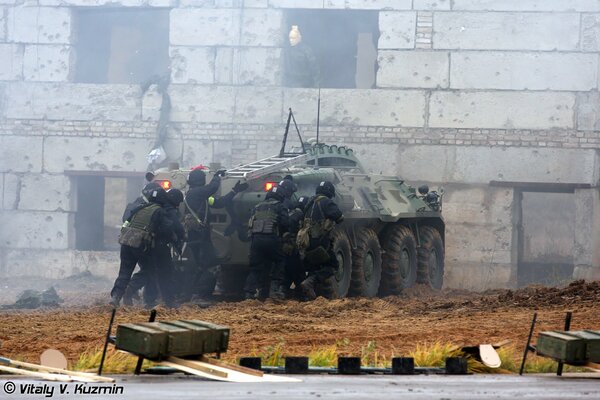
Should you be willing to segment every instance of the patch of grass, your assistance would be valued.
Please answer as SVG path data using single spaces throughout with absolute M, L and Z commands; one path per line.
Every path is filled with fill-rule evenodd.
M 315 348 L 310 352 L 309 357 L 309 365 L 317 367 L 329 367 L 337 365 L 338 349 L 337 345 L 328 346 Z
M 103 369 L 103 373 L 117 374 L 128 373 L 133 373 L 134 370 L 137 363 L 138 357 L 134 356 L 130 354 L 118 351 L 113 348 L 109 348 L 104 361 Z M 97 372 L 99 367 L 102 355 L 102 349 L 97 349 L 97 348 L 82 353 L 72 369 L 79 371 Z M 156 364 L 145 359 L 142 368 L 147 368 L 156 365 Z
M 450 343 L 444 343 L 436 342 L 434 343 L 421 343 L 417 345 L 414 351 L 409 352 L 409 357 L 413 357 L 415 366 L 422 367 L 444 367 L 446 358 L 451 357 L 458 357 L 462 354 L 457 346 Z

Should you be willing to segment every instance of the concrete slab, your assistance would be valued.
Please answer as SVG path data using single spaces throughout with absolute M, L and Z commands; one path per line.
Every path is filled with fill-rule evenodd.
M 447 88 L 449 80 L 449 55 L 447 52 L 431 51 L 406 51 L 380 50 L 378 56 L 377 87 L 416 88 Z
M 137 139 L 73 137 L 47 137 L 44 142 L 44 170 L 51 173 L 61 173 L 66 170 L 117 171 L 146 171 L 147 163 L 146 156 L 152 148 L 154 138 Z
M 503 289 L 515 287 L 513 282 L 516 271 L 516 266 L 509 264 L 490 262 L 483 265 L 478 262 L 454 261 L 446 259 L 446 266 L 444 280 L 444 288 L 454 288 L 473 291 L 483 291 L 491 289 Z
M 588 91 L 596 88 L 599 63 L 597 54 L 567 53 L 534 53 L 512 52 L 484 52 L 463 51 L 451 53 L 451 66 L 450 79 L 452 88 L 463 89 L 497 89 L 520 90 L 551 90 Z
M 573 259 L 575 266 L 574 274 L 573 275 L 574 279 L 588 279 L 592 280 L 600 278 L 600 247 L 598 241 L 600 237 L 600 194 L 597 188 L 590 189 L 576 189 L 574 194 L 575 206 L 575 221 L 574 238 Z
M 234 84 L 240 85 L 259 86 L 277 86 L 281 84 L 282 68 L 282 50 L 278 48 L 248 47 L 235 49 L 233 55 L 233 78 Z
M 21 80 L 23 77 L 23 59 L 24 49 L 22 45 L 9 43 L 0 43 L 0 59 L 3 60 L 0 64 L 0 80 L 5 81 Z
M 183 47 L 179 46 L 175 47 L 171 46 L 169 50 L 171 61 L 171 81 L 177 84 L 181 83 L 202 84 L 214 84 L 214 79 L 215 62 L 216 50 L 214 47 Z
M 81 251 L 73 250 L 69 249 L 65 250 L 46 249 L 42 250 L 36 249 L 11 249 L 6 251 L 4 276 L 8 277 L 25 276 L 37 276 L 45 278 L 60 279 L 68 277 L 86 271 L 90 271 L 93 275 L 106 277 L 112 279 L 116 277 L 119 265 L 119 252 Z
M 234 166 L 232 163 L 232 141 L 213 141 L 213 151 L 212 158 L 213 162 L 219 162 L 223 167 L 230 168 Z
M 35 7 L 25 5 L 8 8 L 7 21 L 7 37 L 9 41 L 19 43 L 69 44 L 71 41 L 71 10 L 67 8 L 45 7 Z
M 68 249 L 69 214 L 64 212 L 49 212 L 15 211 L 0 211 L 0 217 L 5 225 L 14 228 L 0 230 L 0 247 L 17 248 L 60 249 Z M 19 229 L 19 234 L 15 236 L 13 229 Z
M 505 188 L 491 187 L 487 185 L 479 187 L 471 187 L 444 185 L 445 193 L 443 199 L 443 213 L 445 221 L 450 225 L 467 223 L 472 224 L 496 226 L 512 226 L 513 220 L 512 210 L 513 208 L 513 190 L 509 188 Z
M 438 49 L 508 50 L 549 50 L 576 51 L 579 47 L 580 14 L 572 13 L 555 14 L 551 13 L 471 12 L 440 12 L 435 14 L 434 23 L 433 48 Z
M 321 94 L 321 113 L 322 123 L 328 125 L 342 124 L 347 125 L 380 126 L 424 126 L 425 92 L 416 90 L 388 90 L 356 89 L 322 89 Z
M 450 10 L 451 6 L 452 0 L 413 0 L 413 9 L 418 10 Z
M 523 182 L 566 183 L 581 183 L 595 185 L 597 167 L 595 150 L 535 148 L 499 147 L 416 145 L 400 146 L 397 156 L 399 170 L 393 173 L 409 181 L 428 182 L 488 184 L 492 180 Z M 380 157 L 388 158 L 394 155 L 386 153 Z M 570 168 L 563 168 L 566 164 Z
M 2 190 L 0 191 L 2 194 L 2 209 L 7 210 L 13 210 L 17 209 L 19 200 L 20 188 L 20 179 L 17 175 L 9 173 L 2 173 L 1 176 L 0 182 L 2 182 Z
M 171 121 L 179 122 L 190 121 L 213 122 L 232 122 L 233 118 L 235 103 L 235 88 L 230 86 L 210 86 L 188 85 L 170 85 L 169 90 L 172 101 Z
M 19 210 L 28 211 L 73 211 L 71 197 L 71 182 L 69 178 L 63 175 L 35 174 L 26 174 L 20 180 L 20 193 L 18 206 Z
M 278 8 L 323 8 L 323 0 L 269 0 L 269 7 Z
M 351 9 L 374 10 L 410 10 L 412 6 L 412 0 L 324 0 L 324 8 L 335 9 Z M 447 0 L 440 0 L 445 1 Z
M 244 9 L 241 42 L 240 44 L 244 46 L 273 46 L 278 47 L 282 46 L 286 35 L 282 34 L 283 30 L 283 22 L 284 18 L 282 10 L 274 9 Z
M 40 5 L 47 6 L 74 6 L 83 7 L 106 6 L 115 6 L 113 5 L 128 7 L 142 7 L 146 6 L 165 7 L 176 6 L 178 0 L 104 0 L 39 0 Z
M 72 54 L 72 47 L 63 45 L 25 45 L 23 64 L 23 74 L 24 80 L 33 81 L 60 82 L 68 82 L 71 71 L 70 69 Z
M 415 47 L 416 17 L 416 12 L 386 11 L 382 11 L 379 15 L 379 23 L 380 35 L 378 45 L 378 50 L 389 49 L 411 49 Z
M 587 12 L 594 11 L 600 11 L 600 3 L 596 1 L 582 0 L 490 0 L 453 0 L 453 10 L 473 10 L 496 11 L 554 11 L 558 12 L 579 11 Z
M 240 9 L 180 8 L 173 8 L 170 13 L 170 43 L 175 46 L 179 45 L 184 46 L 231 46 L 239 44 L 240 36 Z
M 592 91 L 587 93 L 577 93 L 577 129 L 584 131 L 600 131 L 600 93 L 596 91 Z
M 581 50 L 586 51 L 596 52 L 600 51 L 600 14 L 583 14 L 582 17 L 581 40 Z
M 0 172 L 14 172 L 18 173 L 29 172 L 42 172 L 42 148 L 43 138 L 35 136 L 25 137 L 27 136 L 0 135 Z
M 307 124 L 316 126 L 317 119 L 318 97 L 318 89 L 306 88 L 283 88 L 283 109 L 282 118 L 284 122 L 287 119 L 289 108 L 291 108 L 298 124 Z
M 124 121 L 139 120 L 141 116 L 141 94 L 139 85 L 80 84 L 15 82 L 7 85 L 7 96 L 12 100 L 5 105 L 4 116 L 8 118 L 25 119 L 80 120 L 93 120 L 104 119 L 114 121 Z
M 221 161 L 213 156 L 213 142 L 205 138 L 200 137 L 196 140 L 186 139 L 183 143 L 183 167 L 194 167 L 201 164 L 204 165 L 208 165 L 212 162 Z
M 194 399 L 201 393 L 209 398 L 230 399 L 251 396 L 258 399 L 273 398 L 284 398 L 288 400 L 304 400 L 308 397 L 319 397 L 325 399 L 373 398 L 382 399 L 429 399 L 433 398 L 472 399 L 481 399 L 482 394 L 496 399 L 509 400 L 516 398 L 538 398 L 542 397 L 566 399 L 596 399 L 600 394 L 597 379 L 590 379 L 589 374 L 566 374 L 562 379 L 552 374 L 518 376 L 514 374 L 481 374 L 457 376 L 439 375 L 410 375 L 384 376 L 370 375 L 348 376 L 311 375 L 295 376 L 303 380 L 298 383 L 271 383 L 267 384 L 216 382 L 178 374 L 174 376 L 116 376 L 117 380 L 116 385 L 123 387 L 123 392 L 117 395 L 124 400 L 137 399 L 150 393 L 162 399 L 174 399 L 183 400 Z M 38 380 L 10 376 L 18 390 L 21 384 L 40 385 Z M 60 383 L 47 382 L 48 389 L 52 388 L 55 394 L 60 392 Z M 77 383 L 67 383 L 67 390 L 73 393 Z
M 282 106 L 283 96 L 281 88 L 240 86 L 236 88 L 235 108 L 234 121 L 245 123 L 262 123 L 266 124 L 273 123 L 280 123 L 282 116 Z
M 562 92 L 447 92 L 435 91 L 431 94 L 430 103 L 429 127 L 463 128 L 534 129 L 574 128 L 575 93 Z

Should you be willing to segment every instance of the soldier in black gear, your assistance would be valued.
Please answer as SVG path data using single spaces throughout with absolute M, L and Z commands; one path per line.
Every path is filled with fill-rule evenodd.
M 293 25 L 289 35 L 289 44 L 284 51 L 284 70 L 283 80 L 284 86 L 291 87 L 315 88 L 320 86 L 320 74 L 317 61 L 311 48 L 302 42 L 302 37 L 297 25 Z
M 283 205 L 284 196 L 280 188 L 274 187 L 265 195 L 265 200 L 256 205 L 253 209 L 249 224 L 249 230 L 252 238 L 250 252 L 250 271 L 244 289 L 247 300 L 268 297 L 279 300 L 285 298 L 284 281 L 284 269 L 281 236 L 287 232 L 289 225 L 288 212 Z
M 283 201 L 283 205 L 290 211 L 294 209 L 296 205 L 296 203 L 293 198 L 294 194 L 297 190 L 297 185 L 293 182 L 293 178 L 291 175 L 287 175 L 278 185 L 280 189 L 283 189 L 284 200 Z
M 308 299 L 314 299 L 319 291 L 326 297 L 334 297 L 331 279 L 338 267 L 338 261 L 333 251 L 330 234 L 334 225 L 343 222 L 343 215 L 336 203 L 332 200 L 335 195 L 335 187 L 330 181 L 323 181 L 316 189 L 316 195 L 306 206 L 304 224 L 311 225 L 309 245 L 305 252 L 304 263 L 308 271 L 308 276 L 300 285 L 301 290 Z
M 140 270 L 132 276 L 123 298 L 124 305 L 132 305 L 134 296 L 136 296 L 140 289 L 144 288 L 144 305 L 149 308 L 154 306 L 159 292 L 165 305 L 170 307 L 175 305 L 174 301 L 173 262 L 171 252 L 171 246 L 177 254 L 180 254 L 185 238 L 185 231 L 181 222 L 178 208 L 183 199 L 183 193 L 177 189 L 171 189 L 167 191 L 167 201 L 163 208 L 172 225 L 172 236 L 170 237 L 159 235 L 155 238 L 155 246 L 153 250 L 153 258 L 156 265 L 156 273 L 153 278 L 149 273 L 149 269 L 140 265 Z
M 139 262 L 140 268 L 148 270 L 148 275 L 153 278 L 156 271 L 156 265 L 153 255 L 154 239 L 157 235 L 163 237 L 172 235 L 172 224 L 162 206 L 167 200 L 165 191 L 161 188 L 156 188 L 149 183 L 144 189 L 149 195 L 149 203 L 132 208 L 129 218 L 124 223 L 119 240 L 121 245 L 120 256 L 120 268 L 111 293 L 111 303 L 114 307 L 118 306 L 130 280 L 135 267 Z
M 185 206 L 184 225 L 187 232 L 189 248 L 193 255 L 198 270 L 194 272 L 195 276 L 189 279 L 193 286 L 184 290 L 184 299 L 190 298 L 193 293 L 200 300 L 209 299 L 212 295 L 217 280 L 215 271 L 216 261 L 215 250 L 211 240 L 210 217 L 210 208 L 223 208 L 232 200 L 236 193 L 243 191 L 248 185 L 237 182 L 231 192 L 219 198 L 212 197 L 220 187 L 221 177 L 225 175 L 225 170 L 217 171 L 211 181 L 206 185 L 206 173 L 201 169 L 194 169 L 189 173 L 188 182 L 190 188 L 186 194 L 184 202 Z
M 153 190 L 160 189 L 161 187 L 158 183 L 154 182 L 150 182 L 142 189 L 141 195 L 132 202 L 127 205 L 122 217 L 122 222 L 129 220 L 132 215 L 134 211 L 150 203 L 150 197 Z
M 298 200 L 293 208 L 289 212 L 289 231 L 283 236 L 283 249 L 285 260 L 285 287 L 288 292 L 287 297 L 301 297 L 300 288 L 300 284 L 306 279 L 306 272 L 296 244 L 296 238 L 304 218 L 304 211 L 307 204 L 310 199 L 302 195 Z M 293 291 L 290 289 L 293 282 L 295 290 Z

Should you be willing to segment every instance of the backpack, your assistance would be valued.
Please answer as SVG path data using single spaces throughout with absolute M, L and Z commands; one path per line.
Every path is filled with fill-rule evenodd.
M 305 218 L 301 225 L 296 238 L 296 244 L 303 259 L 306 255 L 310 259 L 309 254 L 317 250 L 319 254 L 317 258 L 323 262 L 328 260 L 321 260 L 324 258 L 322 253 L 324 253 L 318 249 L 325 250 L 320 245 L 319 248 L 308 251 L 310 244 L 310 239 L 316 239 L 326 236 L 333 228 L 333 221 L 326 218 L 320 221 L 314 221 L 313 217 L 315 208 L 318 207 L 324 218 L 321 201 L 327 197 L 319 196 L 314 200 L 311 211 L 310 216 Z
M 151 203 L 140 209 L 132 215 L 131 220 L 126 220 L 122 227 L 118 240 L 119 244 L 128 246 L 134 248 L 141 248 L 145 249 L 153 246 L 154 233 L 152 232 L 151 221 L 154 213 L 160 209 L 160 205 L 155 203 Z

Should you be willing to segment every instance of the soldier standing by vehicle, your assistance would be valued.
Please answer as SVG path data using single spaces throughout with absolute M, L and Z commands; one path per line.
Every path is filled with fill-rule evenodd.
M 167 191 L 167 202 L 164 207 L 165 212 L 172 225 L 172 234 L 170 237 L 157 235 L 153 255 L 157 270 L 154 279 L 148 274 L 149 270 L 140 265 L 140 271 L 134 274 L 131 279 L 123 297 L 123 301 L 124 305 L 133 305 L 133 297 L 137 297 L 137 293 L 144 287 L 144 303 L 145 307 L 149 308 L 155 305 L 159 290 L 165 305 L 170 307 L 174 306 L 173 269 L 173 262 L 171 252 L 171 247 L 180 255 L 185 237 L 185 231 L 181 223 L 178 208 L 183 199 L 183 193 L 177 189 L 171 189 Z
M 269 297 L 278 300 L 285 299 L 284 280 L 284 259 L 282 251 L 282 235 L 287 232 L 289 224 L 287 210 L 282 203 L 285 197 L 282 189 L 274 186 L 267 194 L 264 200 L 254 207 L 249 223 L 249 230 L 252 238 L 250 250 L 250 272 L 244 288 L 246 299 L 256 299 Z
M 315 299 L 318 291 L 327 297 L 333 297 L 333 289 L 330 282 L 338 266 L 338 261 L 333 251 L 330 234 L 335 224 L 343 222 L 343 215 L 336 203 L 332 200 L 335 195 L 335 187 L 330 181 L 322 181 L 316 189 L 316 196 L 307 204 L 303 226 L 298 235 L 297 243 L 304 258 L 305 265 L 308 270 L 308 277 L 299 285 L 303 293 L 308 299 Z
M 184 219 L 184 226 L 188 236 L 188 243 L 197 267 L 196 275 L 191 280 L 193 287 L 185 293 L 184 297 L 189 298 L 192 294 L 196 294 L 198 300 L 209 300 L 216 285 L 216 259 L 215 250 L 211 240 L 210 217 L 209 207 L 223 208 L 232 200 L 234 195 L 246 189 L 248 184 L 242 184 L 238 181 L 231 191 L 226 195 L 215 199 L 213 195 L 220 187 L 221 177 L 225 176 L 225 170 L 217 171 L 211 181 L 206 185 L 206 174 L 202 169 L 196 168 L 189 173 L 188 182 L 190 188 L 186 194 L 184 201 L 186 208 Z
M 162 206 L 167 203 L 166 192 L 161 188 L 156 188 L 156 184 L 151 183 L 146 186 L 142 192 L 149 202 L 140 205 L 132 209 L 121 230 L 119 241 L 121 245 L 120 256 L 120 268 L 111 293 L 111 303 L 114 307 L 118 306 L 130 280 L 135 267 L 139 262 L 140 268 L 148 270 L 148 275 L 155 280 L 156 266 L 153 254 L 154 240 L 156 235 L 167 236 L 172 235 L 172 224 Z
M 304 217 L 304 210 L 310 198 L 302 196 L 298 200 L 293 208 L 289 212 L 289 231 L 283 237 L 283 251 L 285 259 L 285 287 L 288 292 L 287 297 L 292 297 L 295 295 L 301 295 L 300 289 L 300 285 L 306 277 L 306 273 L 296 242 L 298 232 L 302 224 Z M 290 292 L 290 288 L 292 283 L 294 284 L 294 292 Z

